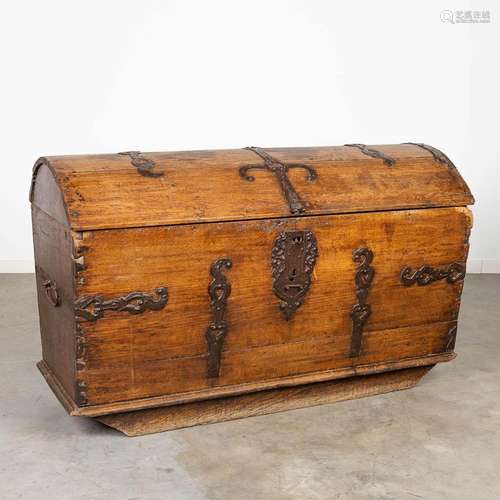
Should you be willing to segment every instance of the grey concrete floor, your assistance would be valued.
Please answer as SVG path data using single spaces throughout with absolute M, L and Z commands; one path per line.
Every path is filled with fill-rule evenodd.
M 215 500 L 266 499 L 500 499 L 500 275 L 472 275 L 467 278 L 462 304 L 457 345 L 458 358 L 453 362 L 437 366 L 415 389 L 364 399 L 135 438 L 128 438 L 91 420 L 67 416 L 34 366 L 40 355 L 34 280 L 32 275 L 0 275 L 0 499 L 211 499 Z

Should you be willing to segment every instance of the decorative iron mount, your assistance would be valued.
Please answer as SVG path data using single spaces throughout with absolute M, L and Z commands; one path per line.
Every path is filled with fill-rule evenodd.
M 406 286 L 411 286 L 415 284 L 420 286 L 424 286 L 436 281 L 444 279 L 449 283 L 454 283 L 463 280 L 465 276 L 465 266 L 459 263 L 453 263 L 443 268 L 436 268 L 426 265 L 422 266 L 414 271 L 408 266 L 402 269 L 400 277 L 401 277 L 401 282 Z
M 49 302 L 55 307 L 60 306 L 61 302 L 61 297 L 55 281 L 49 277 L 47 273 L 43 269 L 37 265 L 36 270 L 38 276 L 40 280 L 41 287 L 44 291 Z
M 55 307 L 58 307 L 60 304 L 60 298 L 56 283 L 52 280 L 48 279 L 42 280 L 42 286 L 50 303 Z
M 441 151 L 434 147 L 423 143 L 408 142 L 403 144 L 413 145 L 423 149 L 428 152 L 432 154 L 434 161 L 439 163 L 445 166 L 454 173 L 458 181 L 462 186 L 465 195 L 470 198 L 473 204 L 473 197 L 468 187 L 460 175 L 456 167 L 449 157 Z
M 274 158 L 262 149 L 257 147 L 248 147 L 244 149 L 252 151 L 260 157 L 265 162 L 262 164 L 254 164 L 244 165 L 239 168 L 239 173 L 242 178 L 248 181 L 252 182 L 256 179 L 247 173 L 251 170 L 267 170 L 274 173 L 288 204 L 291 214 L 296 215 L 305 213 L 306 209 L 304 203 L 294 188 L 288 177 L 288 170 L 296 168 L 303 168 L 306 172 L 306 180 L 313 181 L 317 178 L 317 172 L 311 167 L 301 163 L 294 163 L 282 162 Z
M 206 331 L 206 337 L 208 345 L 207 374 L 208 378 L 215 378 L 219 377 L 222 348 L 228 329 L 228 325 L 224 318 L 228 298 L 231 292 L 231 285 L 223 273 L 223 269 L 229 270 L 232 266 L 232 260 L 224 257 L 215 261 L 211 266 L 210 273 L 213 278 L 209 285 L 208 290 L 210 298 L 210 302 L 213 313 L 213 319 L 210 323 Z
M 137 168 L 138 172 L 142 175 L 146 177 L 151 177 L 155 178 L 163 176 L 163 172 L 154 172 L 153 169 L 156 165 L 154 161 L 143 157 L 141 151 L 128 151 L 117 153 L 121 155 L 126 155 L 130 157 L 132 165 Z
M 74 303 L 76 320 L 78 322 L 94 322 L 103 317 L 106 310 L 121 312 L 124 311 L 130 314 L 140 314 L 147 310 L 160 310 L 164 308 L 168 301 L 168 291 L 167 287 L 159 287 L 154 290 L 158 297 L 156 300 L 151 294 L 143 292 L 132 292 L 124 297 L 120 297 L 108 300 L 99 295 L 78 298 Z
M 453 352 L 455 348 L 456 339 L 457 331 L 457 326 L 455 323 L 449 330 L 446 337 L 445 351 L 448 352 Z
M 371 306 L 366 303 L 370 286 L 373 280 L 375 272 L 371 265 L 373 258 L 373 252 L 367 248 L 359 248 L 353 251 L 353 261 L 359 264 L 355 274 L 356 294 L 358 302 L 353 307 L 351 312 L 352 326 L 352 335 L 350 357 L 357 357 L 361 354 L 362 337 L 364 326 L 371 314 Z
M 377 159 L 382 159 L 385 164 L 390 167 L 396 163 L 396 160 L 386 155 L 380 151 L 370 148 L 364 144 L 346 144 L 343 146 L 349 147 L 353 147 L 358 149 L 364 154 Z
M 450 159 L 441 151 L 429 145 L 422 143 L 417 143 L 409 142 L 403 144 L 413 145 L 421 148 L 431 153 L 435 161 L 454 169 L 456 168 Z
M 318 254 L 317 241 L 312 231 L 297 231 L 283 232 L 278 235 L 273 246 L 271 262 L 272 266 L 273 291 L 277 297 L 281 299 L 280 308 L 286 320 L 290 320 L 302 304 L 311 284 L 311 277 Z

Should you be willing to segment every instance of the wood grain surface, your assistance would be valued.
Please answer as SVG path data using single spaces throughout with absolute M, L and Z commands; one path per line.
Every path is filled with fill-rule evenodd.
M 142 153 L 143 157 L 155 162 L 154 171 L 163 175 L 156 177 L 144 177 L 132 164 L 129 156 L 117 154 L 49 157 L 40 161 L 48 164 L 62 190 L 71 227 L 75 230 L 154 226 L 200 222 L 255 219 L 290 216 L 289 208 L 274 175 L 267 171 L 254 171 L 255 182 L 246 181 L 239 174 L 239 167 L 250 164 L 262 164 L 262 160 L 253 152 L 245 149 L 159 153 Z M 369 146 L 397 160 L 391 168 L 381 160 L 365 155 L 359 149 L 350 147 L 286 148 L 265 148 L 275 159 L 291 163 L 302 163 L 314 168 L 317 174 L 317 180 L 307 182 L 303 169 L 291 169 L 288 174 L 293 185 L 306 205 L 306 213 L 311 215 L 395 209 L 449 206 L 463 206 L 473 203 L 472 195 L 457 170 L 435 160 L 431 153 L 414 144 Z
M 68 393 L 75 399 L 75 360 L 76 350 L 74 310 L 73 306 L 74 298 L 73 262 L 72 257 L 72 236 L 69 230 L 34 205 L 32 210 L 37 292 L 41 340 L 43 357 L 56 375 Z M 49 279 L 57 286 L 60 304 L 55 307 L 48 299 L 43 282 Z
M 305 385 L 313 383 L 388 372 L 433 365 L 455 359 L 456 355 L 453 351 L 421 357 L 405 359 L 400 361 L 355 366 L 310 374 L 303 374 L 255 383 L 242 384 L 237 387 L 225 386 L 213 387 L 208 395 L 206 390 L 188 392 L 180 394 L 166 395 L 85 406 L 78 406 L 74 400 L 65 390 L 46 362 L 42 360 L 38 362 L 37 366 L 57 398 L 70 415 L 77 416 L 93 417 L 168 406 L 174 406 L 199 401 L 222 398 L 267 390 Z
M 404 287 L 399 278 L 404 266 L 442 266 L 455 262 L 465 263 L 468 248 L 466 242 L 471 222 L 469 210 L 462 208 L 435 209 L 334 216 L 291 218 L 272 221 L 258 221 L 83 232 L 81 243 L 85 249 L 85 270 L 81 273 L 76 295 L 82 297 L 98 294 L 109 300 L 136 290 L 152 291 L 159 286 L 168 286 L 170 299 L 166 307 L 159 311 L 148 311 L 136 316 L 109 310 L 101 320 L 81 324 L 85 346 L 85 368 L 79 375 L 85 383 L 89 405 L 169 394 L 203 390 L 209 395 L 214 388 L 255 382 L 308 373 L 435 354 L 445 350 L 448 332 L 456 323 L 462 283 L 435 282 L 425 287 Z M 313 228 L 319 251 L 312 285 L 304 303 L 290 322 L 285 321 L 279 309 L 279 301 L 272 292 L 270 257 L 274 239 L 280 231 Z M 220 378 L 211 380 L 206 377 L 207 349 L 205 334 L 211 315 L 207 290 L 210 264 L 220 257 L 231 257 L 233 265 L 227 276 L 233 286 L 226 313 L 229 329 L 223 349 Z M 365 245 L 373 250 L 375 275 L 369 297 L 372 314 L 365 328 L 361 356 L 348 358 L 351 336 L 350 310 L 356 301 L 354 279 L 356 266 L 352 259 L 352 249 Z
M 419 381 L 434 365 L 412 368 L 384 373 L 304 385 L 290 388 L 269 390 L 256 393 L 174 406 L 96 417 L 98 421 L 122 432 L 128 436 L 138 436 L 198 425 L 214 423 L 320 405 L 381 394 L 410 388 L 416 385 Z

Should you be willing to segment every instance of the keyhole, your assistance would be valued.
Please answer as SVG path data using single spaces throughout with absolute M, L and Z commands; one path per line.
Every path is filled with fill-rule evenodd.
M 297 276 L 297 272 L 295 267 L 291 272 L 288 277 L 290 282 L 293 282 Z

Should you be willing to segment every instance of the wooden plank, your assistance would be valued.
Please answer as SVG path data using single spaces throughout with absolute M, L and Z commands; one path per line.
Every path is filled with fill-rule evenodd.
M 398 370 L 431 365 L 438 363 L 451 361 L 456 357 L 456 353 L 444 353 L 422 357 L 372 365 L 364 365 L 309 374 L 305 374 L 264 381 L 263 383 L 252 383 L 242 384 L 236 387 L 230 386 L 221 386 L 212 388 L 210 392 L 204 391 L 195 391 L 178 394 L 144 398 L 86 406 L 77 406 L 58 381 L 56 376 L 52 373 L 44 361 L 39 362 L 38 366 L 52 390 L 56 395 L 70 415 L 91 417 L 173 405 L 250 393 L 271 389 L 295 386 L 326 381 Z
M 286 217 L 291 215 L 290 208 L 273 173 L 268 171 L 254 171 L 255 182 L 249 182 L 240 176 L 239 168 L 245 165 L 262 165 L 262 159 L 252 151 L 244 149 L 161 153 L 143 153 L 143 157 L 155 163 L 154 171 L 159 177 L 148 177 L 140 174 L 128 155 L 91 155 L 52 157 L 47 159 L 61 186 L 73 230 L 82 230 L 151 226 L 189 223 Z M 417 146 L 404 144 L 370 146 L 396 160 L 394 166 L 388 166 L 380 159 L 370 157 L 353 147 L 289 148 L 277 148 L 267 150 L 276 160 L 304 164 L 316 170 L 317 180 L 307 181 L 303 169 L 289 169 L 289 179 L 302 200 L 308 215 L 447 206 L 464 206 L 474 202 L 470 192 L 455 168 L 437 161 L 431 153 Z
M 137 436 L 204 424 L 208 424 L 274 413 L 354 399 L 411 388 L 434 366 L 413 368 L 372 375 L 353 377 L 344 379 L 305 385 L 291 388 L 277 389 L 250 394 L 167 407 L 96 417 L 98 421 L 122 432 L 128 436 Z
M 70 395 L 61 383 L 56 375 L 49 366 L 45 360 L 41 360 L 36 365 L 56 397 L 68 413 L 71 415 L 78 413 L 78 407 L 74 401 L 74 395 Z
M 32 205 L 33 231 L 38 305 L 43 358 L 57 376 L 67 392 L 75 399 L 75 364 L 76 352 L 75 336 L 73 270 L 72 249 L 72 237 L 69 228 L 63 226 L 50 216 L 36 207 Z M 56 287 L 59 300 L 58 306 L 54 306 L 47 295 L 44 284 L 48 279 Z
M 96 404 L 176 393 L 180 398 L 183 392 L 203 391 L 208 398 L 221 386 L 228 386 L 238 393 L 238 387 L 251 382 L 257 387 L 264 386 L 268 381 L 289 377 L 297 374 L 310 375 L 331 370 L 353 368 L 357 365 L 373 365 L 392 362 L 402 359 L 424 357 L 444 351 L 448 333 L 454 322 L 425 325 L 378 332 L 369 332 L 366 337 L 364 352 L 356 359 L 348 357 L 350 339 L 346 336 L 344 340 L 333 337 L 322 341 L 312 340 L 223 353 L 221 364 L 220 376 L 216 379 L 207 379 L 207 356 L 202 356 L 152 360 L 137 360 L 133 365 L 100 363 L 96 366 L 90 366 L 81 374 L 86 383 L 88 400 L 92 404 Z

